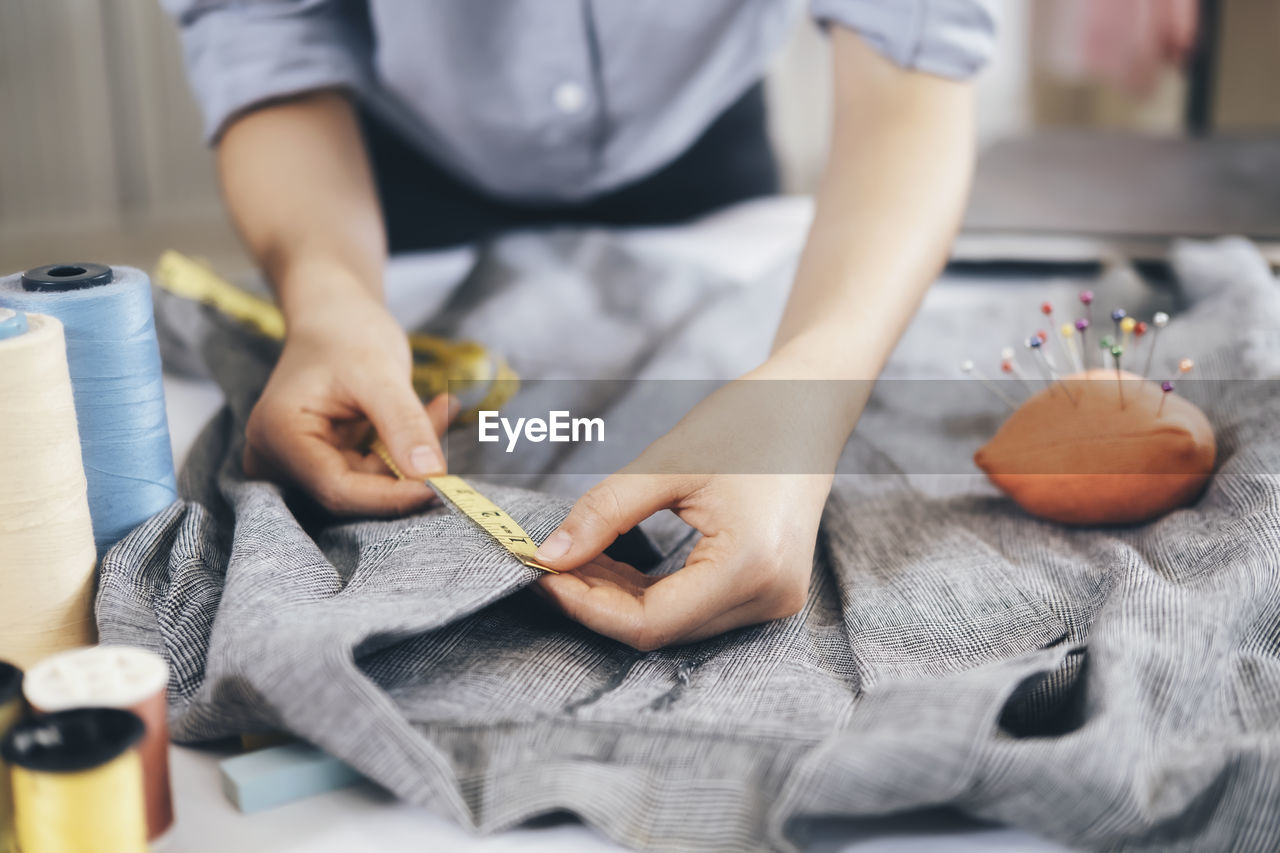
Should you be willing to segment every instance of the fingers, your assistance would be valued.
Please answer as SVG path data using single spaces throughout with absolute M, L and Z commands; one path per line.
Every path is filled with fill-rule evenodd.
M 422 480 L 397 480 L 382 473 L 372 473 L 364 466 L 356 467 L 333 442 L 325 421 L 315 416 L 290 417 L 285 424 L 269 410 L 260 414 L 256 409 L 245 432 L 248 440 L 244 460 L 246 473 L 252 476 L 287 480 L 298 484 L 330 512 L 340 515 L 392 516 L 405 514 L 424 507 L 433 500 L 434 494 Z
M 564 521 L 542 544 L 537 553 L 537 560 L 554 569 L 564 571 L 579 567 L 600 554 L 618 537 L 655 512 L 669 506 L 677 497 L 678 478 L 665 476 L 614 474 L 595 486 L 578 500 Z
M 709 538 L 698 545 L 683 570 L 656 580 L 602 555 L 572 573 L 546 576 L 538 581 L 547 594 L 569 617 L 595 631 L 645 652 L 674 643 L 692 642 L 735 628 L 792 615 L 802 609 L 807 596 L 807 574 L 775 572 L 754 553 L 736 559 L 729 544 Z
M 425 410 L 436 436 L 441 436 L 446 433 L 450 425 L 456 418 L 460 411 L 460 404 L 457 398 L 447 393 L 438 395 L 426 405 Z
M 387 446 L 393 460 L 407 478 L 421 480 L 429 476 L 444 473 L 445 464 L 439 441 L 437 423 L 448 426 L 449 397 L 438 397 L 425 409 L 408 381 L 389 375 L 362 388 L 350 389 L 360 408 L 372 423 L 379 436 Z

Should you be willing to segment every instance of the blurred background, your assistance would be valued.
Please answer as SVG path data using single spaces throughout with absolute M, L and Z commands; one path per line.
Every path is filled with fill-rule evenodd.
M 1260 239 L 1280 238 L 1280 163 L 1270 132 L 1280 130 L 1280 2 L 1259 0 L 993 0 L 1002 22 L 998 56 L 979 81 L 979 135 L 984 154 L 968 230 L 970 236 L 1007 236 L 1011 224 L 1039 234 L 1091 230 L 1075 223 L 1111 211 L 1113 219 L 1092 230 L 1173 233 L 1247 232 Z M 0 245 L 0 271 L 12 271 L 71 253 L 150 268 L 161 249 L 172 247 L 203 257 L 233 276 L 249 266 L 221 210 L 209 152 L 200 142 L 197 112 L 187 89 L 176 32 L 155 0 L 21 0 L 0 4 Z M 808 193 L 821 170 L 829 125 L 829 55 L 825 40 L 803 14 L 798 1 L 794 32 L 769 79 L 772 130 L 789 192 Z M 977 255 L 1015 253 L 1009 243 L 978 240 Z M 1183 55 L 1165 43 L 1185 36 L 1190 13 L 1193 41 Z M 1146 221 L 1168 215 L 1172 203 L 1197 221 Z M 1214 142 L 1247 139 L 1245 149 Z M 1054 251 L 1076 251 L 1061 242 Z

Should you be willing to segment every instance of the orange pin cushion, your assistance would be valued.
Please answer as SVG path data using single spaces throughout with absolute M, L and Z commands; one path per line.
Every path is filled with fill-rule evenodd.
M 1128 524 L 1149 521 L 1196 499 L 1212 474 L 1216 451 L 1213 431 L 1202 410 L 1184 398 L 1171 393 L 1172 384 L 1162 386 L 1116 370 L 1096 369 L 1064 378 L 1025 400 L 973 459 L 992 481 L 1030 514 L 1073 525 Z

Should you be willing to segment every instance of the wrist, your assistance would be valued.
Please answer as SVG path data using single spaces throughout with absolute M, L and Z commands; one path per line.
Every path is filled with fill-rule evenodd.
M 797 335 L 773 352 L 768 359 L 745 378 L 789 383 L 794 393 L 789 394 L 804 411 L 806 419 L 826 438 L 843 448 L 866 404 L 882 366 L 881 359 L 850 340 L 852 333 L 842 328 L 837 335 L 829 335 L 822 331 Z
M 280 276 L 276 284 L 277 297 L 284 316 L 289 334 L 317 331 L 327 333 L 335 329 L 350 326 L 353 317 L 363 316 L 371 309 L 384 310 L 380 285 L 363 279 L 337 265 L 313 263 L 297 264 Z

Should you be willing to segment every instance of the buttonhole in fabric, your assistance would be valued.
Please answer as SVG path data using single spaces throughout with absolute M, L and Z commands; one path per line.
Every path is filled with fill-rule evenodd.
M 1001 732 L 1015 738 L 1058 737 L 1079 729 L 1084 722 L 1086 672 L 1088 663 L 1087 649 L 1081 648 L 1069 652 L 1058 667 L 1052 670 L 1037 672 L 1025 678 L 1014 690 L 1003 706 L 998 723 Z

